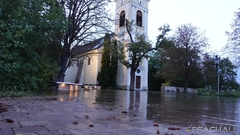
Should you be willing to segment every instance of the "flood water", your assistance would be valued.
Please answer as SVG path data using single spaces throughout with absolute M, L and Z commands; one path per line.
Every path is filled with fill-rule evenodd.
M 69 100 L 71 101 L 82 102 L 87 105 L 91 107 L 95 107 L 112 108 L 117 108 L 121 107 L 127 110 L 135 111 L 141 119 L 151 120 L 158 123 L 163 124 L 167 124 L 180 126 L 184 127 L 189 126 L 208 126 L 206 127 L 215 126 L 227 126 L 239 128 L 240 126 L 240 99 L 234 98 L 210 97 L 204 96 L 200 96 L 196 94 L 192 94 L 190 93 L 186 94 L 182 93 L 164 92 L 138 91 L 107 90 L 88 90 L 80 89 L 82 90 L 58 91 L 58 100 L 63 101 Z

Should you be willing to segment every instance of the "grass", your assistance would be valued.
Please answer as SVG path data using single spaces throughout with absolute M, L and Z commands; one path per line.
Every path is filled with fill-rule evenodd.
M 221 90 L 219 94 L 214 90 L 202 89 L 198 89 L 198 95 L 209 96 L 214 96 L 229 97 L 240 98 L 240 92 L 236 91 L 237 92 L 227 91 Z
M 34 92 L 30 91 L 22 91 L 8 90 L 10 91 L 5 90 L 4 91 L 0 91 L 0 97 L 25 97 L 34 96 Z
M 57 92 L 57 87 L 53 86 L 55 87 L 52 87 L 48 86 L 50 87 L 44 90 L 29 90 L 25 91 L 21 90 L 5 89 L 1 89 L 3 90 L 0 89 L 0 99 L 2 97 L 25 97 L 40 96 L 50 96 L 54 94 L 55 96 Z

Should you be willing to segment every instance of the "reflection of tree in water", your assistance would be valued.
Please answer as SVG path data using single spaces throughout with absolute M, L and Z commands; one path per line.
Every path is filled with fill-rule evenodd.
M 160 109 L 162 102 L 161 104 L 161 99 L 165 97 L 161 97 L 161 93 L 154 92 L 150 92 L 148 93 L 147 108 L 147 117 L 145 117 L 149 120 L 152 120 L 156 118 L 159 120 L 160 120 L 160 117 L 157 115 L 160 115 L 162 110 Z
M 129 98 L 128 108 L 127 108 L 129 111 L 130 115 L 138 116 L 138 119 L 141 118 L 145 119 L 147 114 L 147 104 L 148 92 L 146 91 L 130 91 Z
M 234 122 L 236 119 L 236 115 L 239 110 L 236 110 L 236 101 L 232 100 L 228 98 L 222 98 L 212 97 L 206 97 L 188 93 L 189 94 L 177 93 L 153 93 L 149 92 L 148 97 L 147 115 L 147 119 L 156 121 L 163 124 L 167 124 L 183 126 L 185 127 L 190 125 L 195 126 L 220 126 L 229 125 L 227 126 L 239 125 L 239 122 Z
M 131 91 L 129 97 L 130 95 L 129 100 L 130 98 L 129 103 L 129 108 L 127 109 L 132 110 L 139 111 L 140 97 L 141 99 L 140 95 L 140 91 Z
M 114 90 L 100 90 L 96 97 L 96 104 L 101 104 L 99 105 L 107 106 L 113 108 L 120 108 L 124 110 L 129 112 L 130 115 L 133 114 L 145 115 L 144 116 L 145 119 L 146 112 L 147 96 L 147 92 L 139 91 L 132 91 Z

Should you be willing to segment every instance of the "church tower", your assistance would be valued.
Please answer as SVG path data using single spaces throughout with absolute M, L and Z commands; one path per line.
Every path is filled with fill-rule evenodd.
M 117 36 L 118 40 L 124 43 L 130 42 L 130 38 L 126 30 L 125 25 L 125 18 L 129 21 L 133 21 L 134 25 L 131 33 L 134 40 L 137 35 L 139 35 L 144 34 L 146 38 L 147 37 L 148 25 L 148 2 L 151 0 L 116 0 L 116 11 L 117 22 L 115 26 L 115 32 Z M 148 88 L 148 63 L 147 59 L 144 59 L 140 66 L 138 68 L 135 74 L 135 90 L 147 90 Z M 124 89 L 129 89 L 130 87 L 130 69 L 128 69 L 123 65 L 120 63 L 118 64 L 117 85 L 118 87 Z M 126 54 L 127 58 L 129 60 L 128 56 L 130 55 Z

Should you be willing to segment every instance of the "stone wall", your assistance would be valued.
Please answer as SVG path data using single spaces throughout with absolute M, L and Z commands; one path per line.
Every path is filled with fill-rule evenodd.
M 161 89 L 162 92 L 183 92 L 184 90 L 184 88 L 182 87 L 168 86 L 162 86 Z M 187 88 L 187 92 L 192 93 L 197 93 L 197 89 L 189 88 Z

